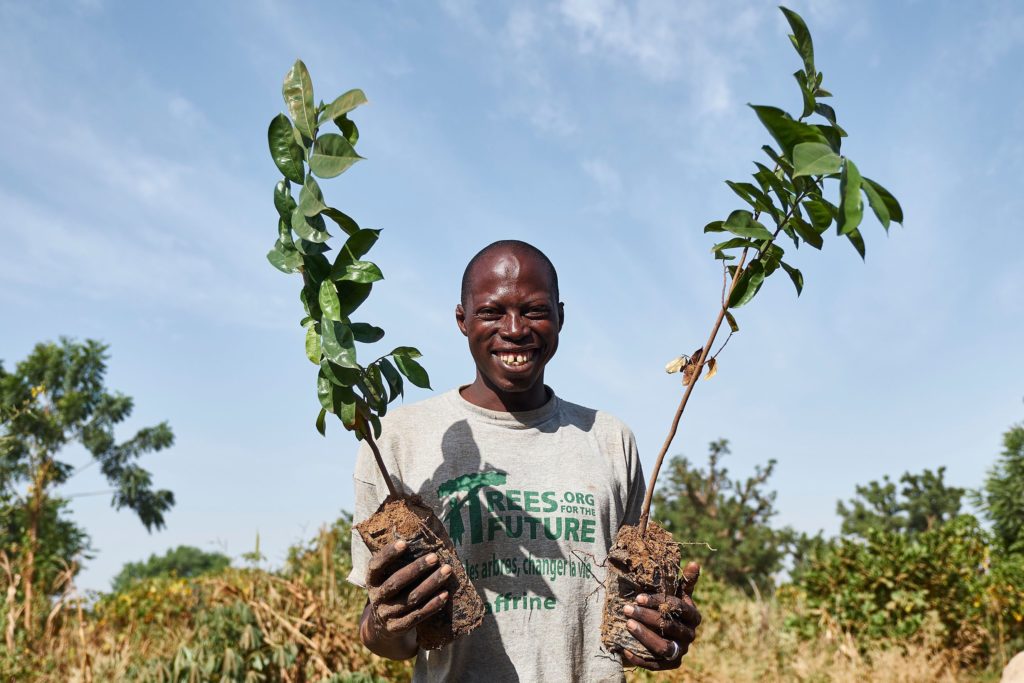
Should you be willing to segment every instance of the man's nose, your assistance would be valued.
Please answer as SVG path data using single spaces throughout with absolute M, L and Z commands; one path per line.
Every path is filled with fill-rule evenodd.
M 503 325 L 501 331 L 502 336 L 512 339 L 520 339 L 528 333 L 528 327 L 524 324 L 525 320 L 518 312 L 509 312 L 504 318 Z

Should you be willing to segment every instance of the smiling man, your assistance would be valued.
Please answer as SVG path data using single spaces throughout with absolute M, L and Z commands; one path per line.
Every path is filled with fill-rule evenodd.
M 467 265 L 455 317 L 477 367 L 473 383 L 393 412 L 385 419 L 380 451 L 408 491 L 420 495 L 445 522 L 469 576 L 485 602 L 486 615 L 479 629 L 439 651 L 419 652 L 415 640 L 415 625 L 444 607 L 451 568 L 438 565 L 436 554 L 413 560 L 401 541 L 371 556 L 357 534 L 353 535 L 353 569 L 349 579 L 362 586 L 388 586 L 376 603 L 367 603 L 360 624 L 360 639 L 374 653 L 397 660 L 417 656 L 414 680 L 503 681 L 622 681 L 622 663 L 600 647 L 602 563 L 621 523 L 636 523 L 645 490 L 633 433 L 613 416 L 562 400 L 544 383 L 544 369 L 555 354 L 565 317 L 555 268 L 544 254 L 528 243 L 506 240 L 486 246 Z M 701 618 L 688 594 L 674 596 L 637 596 L 637 604 L 626 607 L 630 629 L 647 651 L 622 653 L 627 663 L 655 670 L 677 668 Z M 362 448 L 355 469 L 356 523 L 372 514 L 388 493 L 368 449 Z M 691 564 L 686 570 L 691 588 L 699 568 Z

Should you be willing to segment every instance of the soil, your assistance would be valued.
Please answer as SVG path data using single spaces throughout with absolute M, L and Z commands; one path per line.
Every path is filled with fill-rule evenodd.
M 639 593 L 676 595 L 679 582 L 681 552 L 670 533 L 651 520 L 644 535 L 640 535 L 639 526 L 625 525 L 620 528 L 608 556 L 605 607 L 601 630 L 602 644 L 608 652 L 618 653 L 626 648 L 643 656 L 647 649 L 630 634 L 626 627 L 627 618 L 623 612 L 624 605 L 633 603 Z
M 447 563 L 453 570 L 449 578 L 449 597 L 442 610 L 416 626 L 418 647 L 427 650 L 438 649 L 475 629 L 482 622 L 484 614 L 483 602 L 468 577 L 451 540 L 441 521 L 418 496 L 398 497 L 389 496 L 372 516 L 354 527 L 372 553 L 400 539 L 405 540 L 409 547 L 408 553 L 413 557 L 420 557 L 433 552 L 439 556 L 439 566 Z M 371 600 L 375 598 L 374 591 L 370 590 Z

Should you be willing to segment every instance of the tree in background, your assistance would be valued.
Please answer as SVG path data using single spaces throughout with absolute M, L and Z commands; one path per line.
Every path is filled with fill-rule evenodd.
M 36 590 L 45 595 L 52 579 L 48 572 L 61 563 L 68 563 L 88 545 L 83 531 L 67 518 L 63 502 L 52 492 L 80 470 L 60 456 L 65 447 L 76 442 L 84 447 L 112 487 L 112 505 L 117 509 L 128 507 L 137 513 L 147 530 L 164 526 L 164 513 L 175 504 L 171 491 L 153 489 L 150 473 L 135 463 L 142 454 L 170 447 L 174 435 L 166 422 L 139 430 L 133 437 L 118 444 L 114 434 L 115 427 L 129 417 L 133 409 L 133 398 L 105 388 L 107 347 L 94 339 L 81 343 L 62 338 L 59 343 L 50 342 L 37 344 L 27 358 L 17 364 L 12 373 L 0 366 L 0 502 L 3 506 L 5 552 L 17 562 L 23 601 L 22 616 L 27 637 L 31 640 L 35 621 L 33 606 Z
M 895 483 L 886 475 L 881 482 L 872 481 L 865 485 L 856 487 L 856 496 L 846 504 L 841 501 L 837 503 L 837 513 L 842 519 L 842 534 L 866 538 L 869 529 L 900 533 L 917 533 L 930 530 L 957 517 L 966 489 L 948 486 L 944 481 L 945 467 L 940 467 L 934 472 L 926 469 L 920 474 L 904 473 L 901 477 L 902 488 L 898 491 Z
M 1024 422 L 1011 427 L 1003 436 L 1004 451 L 989 472 L 981 489 L 975 496 L 976 503 L 992 523 L 993 532 L 1004 549 L 1010 552 L 1024 554 Z
M 713 547 L 714 551 L 700 545 L 691 545 L 687 551 L 706 571 L 732 585 L 747 589 L 752 581 L 759 589 L 771 588 L 773 574 L 779 570 L 792 534 L 790 529 L 775 530 L 768 524 L 776 512 L 774 508 L 776 492 L 764 490 L 777 462 L 771 459 L 764 467 L 756 466 L 754 475 L 744 480 L 729 478 L 727 468 L 721 466 L 720 460 L 730 453 L 727 440 L 721 439 L 710 443 L 707 470 L 695 468 L 686 458 L 674 457 L 669 464 L 667 480 L 659 489 L 655 497 L 659 520 L 678 540 L 706 542 Z
M 145 561 L 126 563 L 118 574 L 112 581 L 112 591 L 120 592 L 142 580 L 160 577 L 192 578 L 205 574 L 218 572 L 230 566 L 230 557 L 218 552 L 207 552 L 192 546 L 181 545 L 176 548 L 167 550 L 161 557 L 153 554 Z

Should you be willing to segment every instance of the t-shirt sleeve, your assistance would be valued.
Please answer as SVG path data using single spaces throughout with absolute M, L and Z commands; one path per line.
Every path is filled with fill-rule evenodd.
M 353 527 L 351 533 L 351 550 L 352 568 L 347 578 L 349 582 L 365 588 L 365 580 L 371 554 L 354 526 L 374 514 L 387 495 L 387 487 L 377 467 L 372 453 L 367 444 L 362 441 L 357 455 L 355 469 L 353 474 L 354 494 Z
M 634 434 L 627 429 L 625 437 L 626 458 L 628 477 L 628 492 L 624 515 L 622 523 L 633 525 L 638 523 L 646 490 L 645 481 Z

